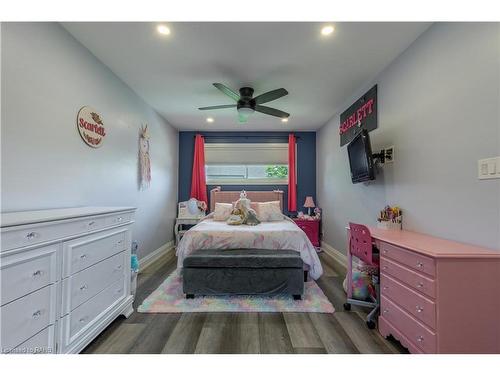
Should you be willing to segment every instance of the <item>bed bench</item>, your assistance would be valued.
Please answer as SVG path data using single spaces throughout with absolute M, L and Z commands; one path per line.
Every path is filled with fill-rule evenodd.
M 183 262 L 183 291 L 187 298 L 192 298 L 196 295 L 258 295 L 291 294 L 294 299 L 300 299 L 304 291 L 304 281 L 307 277 L 307 272 L 303 270 L 304 265 L 298 252 L 291 250 L 234 249 L 212 249 L 196 251 L 185 258 Z

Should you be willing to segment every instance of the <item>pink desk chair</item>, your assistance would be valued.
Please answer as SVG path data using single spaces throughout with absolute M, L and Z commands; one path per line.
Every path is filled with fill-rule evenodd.
M 372 297 L 372 302 L 353 299 L 352 296 L 352 256 L 357 257 L 368 265 L 376 267 L 378 270 L 379 264 L 379 258 L 377 253 L 374 253 L 375 248 L 373 242 L 369 229 L 364 225 L 349 223 L 350 231 L 349 242 L 349 246 L 347 254 L 348 258 L 347 289 L 347 301 L 344 305 L 344 309 L 348 311 L 351 309 L 351 305 L 355 305 L 372 308 L 372 310 L 367 317 L 367 326 L 371 329 L 375 328 L 375 319 L 378 314 L 380 305 L 379 291 L 378 272 L 376 277 L 372 277 L 374 280 L 376 298 Z

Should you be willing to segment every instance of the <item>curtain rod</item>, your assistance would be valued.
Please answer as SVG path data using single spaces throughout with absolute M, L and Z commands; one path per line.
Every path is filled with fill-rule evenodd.
M 268 139 L 277 138 L 288 139 L 288 135 L 202 135 L 203 138 L 221 138 L 225 139 L 234 138 L 246 138 L 244 139 L 253 138 L 270 138 Z M 301 137 L 299 136 L 295 136 L 296 139 L 301 139 Z M 195 135 L 192 137 L 194 138 L 197 136 Z

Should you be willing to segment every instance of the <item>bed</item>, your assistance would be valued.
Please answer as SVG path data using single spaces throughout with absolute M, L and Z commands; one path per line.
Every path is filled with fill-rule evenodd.
M 240 225 L 234 226 L 222 221 L 216 221 L 212 219 L 210 214 L 206 218 L 185 233 L 178 246 L 176 252 L 178 259 L 178 269 L 182 268 L 185 259 L 191 254 L 198 251 L 217 249 L 221 250 L 234 249 L 291 250 L 298 252 L 305 268 L 313 279 L 318 279 L 323 271 L 319 258 L 314 247 L 304 232 L 290 219 L 283 215 L 283 221 L 264 222 L 255 226 Z M 216 202 L 227 203 L 235 202 L 239 197 L 240 191 L 222 191 L 219 187 L 210 191 L 210 211 L 213 212 Z M 254 202 L 279 201 L 282 209 L 283 206 L 283 191 L 247 191 L 247 197 Z

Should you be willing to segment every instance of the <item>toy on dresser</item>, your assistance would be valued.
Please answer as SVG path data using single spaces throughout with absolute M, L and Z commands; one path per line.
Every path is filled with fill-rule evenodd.
M 379 218 L 378 216 L 377 221 L 377 227 L 381 229 L 395 229 L 402 230 L 402 210 L 396 206 L 392 207 L 388 205 L 380 212 Z

